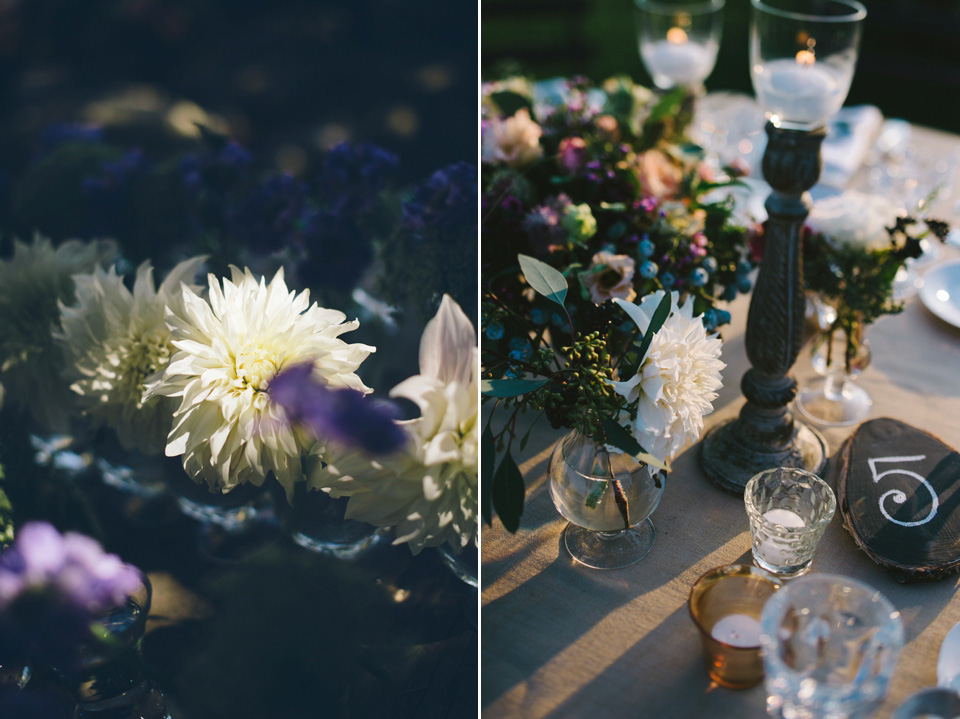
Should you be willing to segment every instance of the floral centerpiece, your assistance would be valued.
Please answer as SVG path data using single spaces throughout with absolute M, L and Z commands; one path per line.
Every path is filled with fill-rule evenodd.
M 651 468 L 664 467 L 684 443 L 697 437 L 719 382 L 719 341 L 707 336 L 730 318 L 716 303 L 750 290 L 752 227 L 739 226 L 733 219 L 733 202 L 710 193 L 737 180 L 732 167 L 717 171 L 684 136 L 683 90 L 659 97 L 624 78 L 614 78 L 597 87 L 577 79 L 535 85 L 518 79 L 484 85 L 482 105 L 482 354 L 485 396 L 514 411 L 496 435 L 489 426 L 484 434 L 491 469 L 498 451 L 503 454 L 491 479 L 493 507 L 510 530 L 517 529 L 524 486 L 513 457 L 517 414 L 530 409 L 545 415 L 554 427 L 572 428 L 596 441 L 645 458 Z
M 867 391 L 851 382 L 869 365 L 871 357 L 869 343 L 865 338 L 866 328 L 881 316 L 901 312 L 904 304 L 895 298 L 895 280 L 907 261 L 921 256 L 927 236 L 943 241 L 950 230 L 946 223 L 932 219 L 919 220 L 898 212 L 884 197 L 849 191 L 841 195 L 825 199 L 815 205 L 809 217 L 803 257 L 806 290 L 823 299 L 825 309 L 820 315 L 821 332 L 814 338 L 812 349 L 814 368 L 825 377 L 824 382 L 801 388 L 796 399 L 799 410 L 814 421 L 839 426 L 854 424 L 866 416 L 872 403 Z
M 900 214 L 885 197 L 853 191 L 818 202 L 814 207 L 807 221 L 808 234 L 804 241 L 804 276 L 806 289 L 818 294 L 835 309 L 836 317 L 827 332 L 843 331 L 847 338 L 844 365 L 849 367 L 866 327 L 881 316 L 901 312 L 904 304 L 894 298 L 894 280 L 908 259 L 920 257 L 923 253 L 922 242 L 929 237 L 944 242 L 950 227 L 942 221 Z

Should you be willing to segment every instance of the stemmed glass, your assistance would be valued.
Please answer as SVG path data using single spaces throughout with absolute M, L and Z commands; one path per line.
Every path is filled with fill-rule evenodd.
M 665 90 L 677 87 L 687 87 L 702 95 L 702 85 L 714 68 L 722 31 L 722 11 L 726 0 L 635 0 L 638 49 L 644 65 L 658 88 Z
M 862 21 L 867 15 L 864 6 L 856 0 L 824 0 L 812 4 L 806 0 L 751 0 L 753 10 L 750 39 L 750 74 L 759 102 L 775 126 L 789 129 L 808 130 L 821 125 L 841 107 L 848 93 L 856 65 Z
M 569 522 L 563 534 L 565 546 L 575 560 L 589 567 L 600 569 L 619 569 L 636 563 L 650 551 L 655 541 L 655 529 L 649 517 L 658 504 L 664 490 L 664 482 L 661 476 L 651 474 L 647 466 L 631 456 L 598 444 L 574 430 L 562 438 L 553 453 L 549 464 L 550 491 L 555 507 Z

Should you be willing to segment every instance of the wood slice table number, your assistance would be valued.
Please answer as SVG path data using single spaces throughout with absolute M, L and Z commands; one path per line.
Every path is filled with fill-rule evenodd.
M 929 434 L 893 419 L 881 418 L 864 422 L 843 446 L 838 493 L 844 525 L 864 552 L 901 582 L 939 579 L 960 570 L 960 454 Z

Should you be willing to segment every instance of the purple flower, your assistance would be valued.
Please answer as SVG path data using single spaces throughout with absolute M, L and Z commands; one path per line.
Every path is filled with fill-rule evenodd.
M 101 127 L 85 125 L 78 123 L 54 123 L 45 127 L 41 133 L 38 156 L 46 155 L 60 145 L 68 143 L 97 143 L 103 141 L 103 133 Z
M 289 421 L 304 425 L 320 438 L 332 440 L 364 451 L 373 455 L 389 454 L 401 448 L 407 436 L 395 421 L 397 414 L 396 408 L 390 403 L 372 401 L 356 390 L 345 388 L 330 388 L 315 377 L 310 362 L 291 366 L 278 373 L 267 386 L 271 401 L 282 407 Z
M 306 185 L 287 174 L 278 174 L 268 178 L 251 192 L 227 208 L 226 213 L 227 231 L 236 239 L 258 252 L 269 252 L 283 248 L 293 239 L 299 227 L 299 220 L 305 209 L 307 189 Z
M 322 160 L 320 172 L 317 178 L 317 194 L 337 209 L 349 208 L 352 212 L 372 205 L 378 193 L 394 179 L 398 165 L 398 157 L 383 149 L 369 143 L 342 143 L 327 151 Z
M 96 541 L 83 535 L 68 532 L 62 536 L 52 525 L 42 522 L 31 522 L 21 528 L 14 543 L 0 554 L 0 662 L 21 659 L 31 659 L 63 667 L 73 660 L 77 646 L 90 637 L 90 624 L 97 615 L 122 604 L 141 584 L 139 572 L 112 554 L 106 553 Z

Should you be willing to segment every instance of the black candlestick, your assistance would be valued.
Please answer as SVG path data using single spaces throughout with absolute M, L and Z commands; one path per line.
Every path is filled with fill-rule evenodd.
M 747 400 L 738 417 L 711 430 L 701 444 L 700 463 L 708 477 L 722 489 L 741 496 L 749 479 L 762 470 L 783 466 L 803 468 L 816 473 L 821 471 L 826 462 L 827 450 L 825 441 L 820 433 L 795 419 L 787 407 L 796 395 L 797 383 L 789 372 L 800 350 L 805 306 L 802 275 L 802 227 L 812 204 L 807 190 L 817 182 L 821 169 L 820 147 L 826 133 L 823 127 L 808 131 L 778 127 L 768 122 L 766 128 L 768 143 L 763 159 L 763 175 L 773 189 L 765 204 L 769 218 L 765 226 L 765 250 L 749 310 L 746 334 L 746 348 L 752 367 L 743 377 L 741 387 Z

